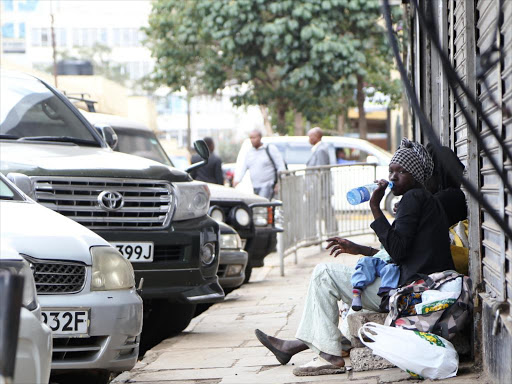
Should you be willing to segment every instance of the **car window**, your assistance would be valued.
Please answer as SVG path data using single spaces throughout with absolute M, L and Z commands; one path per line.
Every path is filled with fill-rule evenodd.
M 0 200 L 24 200 L 20 194 L 15 190 L 6 182 L 4 180 L 4 176 L 0 176 Z
M 2 182 L 4 181 L 0 179 L 0 199 L 13 199 L 14 195 L 13 191 L 8 187 L 6 183 Z
M 311 155 L 311 145 L 303 143 L 271 143 L 279 149 L 284 159 L 287 164 L 305 164 Z
M 160 162 L 164 164 L 173 166 L 171 162 L 155 136 L 151 132 L 147 132 L 129 129 L 125 130 L 114 127 L 114 129 L 118 137 L 118 145 L 116 149 L 117 151 L 143 157 Z
M 2 138 L 13 138 L 11 139 L 34 137 L 64 137 L 76 139 L 84 144 L 100 145 L 86 125 L 78 118 L 68 106 L 39 80 L 6 76 L 2 76 L 0 84 L 0 134 Z

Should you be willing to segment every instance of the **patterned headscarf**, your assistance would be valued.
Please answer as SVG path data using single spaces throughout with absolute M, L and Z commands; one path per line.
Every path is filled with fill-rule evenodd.
M 415 180 L 421 183 L 422 185 L 432 176 L 434 165 L 432 158 L 424 146 L 416 142 L 411 141 L 406 138 L 403 138 L 399 147 L 391 159 L 390 164 L 395 163 L 401 166 L 410 173 L 411 173 Z

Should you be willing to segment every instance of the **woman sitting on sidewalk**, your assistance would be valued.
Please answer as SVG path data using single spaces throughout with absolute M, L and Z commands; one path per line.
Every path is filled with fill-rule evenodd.
M 450 251 L 448 233 L 448 223 L 442 205 L 423 186 L 432 174 L 433 164 L 431 157 L 422 145 L 403 139 L 400 147 L 391 159 L 389 167 L 389 178 L 394 184 L 392 191 L 397 196 L 403 196 L 397 211 L 396 218 L 391 226 L 379 207 L 389 181 L 380 180 L 370 200 L 370 206 L 374 219 L 371 226 L 394 262 L 400 266 L 400 276 L 399 285 L 406 284 L 416 279 L 418 274 L 425 274 L 454 269 Z M 353 295 L 350 278 L 355 269 L 338 263 L 318 264 L 311 278 L 301 322 L 296 334 L 296 340 L 283 340 L 269 336 L 259 330 L 255 331 L 258 340 L 273 353 L 281 364 L 287 364 L 293 355 L 309 348 L 319 356 L 304 366 L 294 369 L 293 373 L 298 376 L 339 373 L 344 371 L 344 361 L 342 357 L 342 335 L 338 327 L 339 316 L 338 301 L 351 302 Z M 378 311 L 381 299 L 377 294 L 381 281 L 378 277 L 375 282 L 366 287 L 362 296 L 362 308 Z M 366 252 L 358 252 L 372 257 L 377 251 L 367 247 Z M 340 244 L 335 246 L 335 250 L 341 249 Z

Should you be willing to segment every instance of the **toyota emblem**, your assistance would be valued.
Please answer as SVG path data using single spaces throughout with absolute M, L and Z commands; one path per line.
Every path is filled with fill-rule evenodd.
M 124 205 L 124 202 L 122 194 L 116 191 L 105 190 L 101 192 L 98 196 L 98 203 L 100 207 L 104 210 L 109 211 L 113 211 L 121 209 Z

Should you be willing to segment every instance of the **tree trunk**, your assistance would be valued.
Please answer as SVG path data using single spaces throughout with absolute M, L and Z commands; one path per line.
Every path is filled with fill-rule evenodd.
M 261 105 L 259 105 L 263 118 L 265 130 L 264 135 L 269 136 L 273 135 L 272 125 L 271 124 L 267 106 Z
M 277 125 L 276 130 L 281 134 L 286 134 L 286 113 L 288 108 L 286 104 L 281 104 L 281 103 L 277 105 Z
M 187 92 L 186 100 L 187 104 L 187 149 L 191 154 L 192 152 L 191 131 L 191 97 L 190 93 Z
M 357 94 L 358 116 L 358 121 L 360 137 L 362 139 L 367 139 L 367 122 L 364 108 L 365 94 L 363 88 L 363 78 L 360 74 L 357 77 Z
M 302 113 L 300 112 L 295 111 L 294 120 L 294 134 L 297 136 L 304 136 L 305 132 L 304 131 L 304 122 Z
M 346 116 L 344 112 L 341 112 L 341 113 L 337 115 L 337 131 L 340 136 L 341 136 L 345 133 L 346 127 Z

